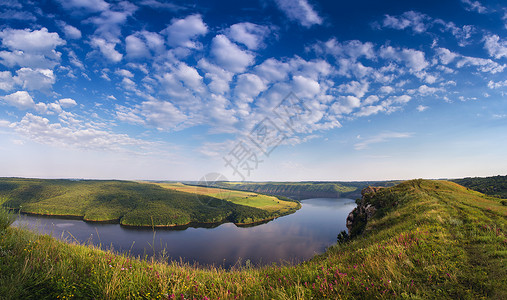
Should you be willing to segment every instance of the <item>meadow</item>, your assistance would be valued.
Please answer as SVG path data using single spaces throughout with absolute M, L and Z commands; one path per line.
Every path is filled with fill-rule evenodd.
M 173 190 L 190 193 L 199 195 L 203 195 L 213 197 L 231 202 L 237 204 L 262 209 L 274 213 L 278 213 L 282 215 L 286 213 L 292 212 L 301 205 L 296 201 L 292 201 L 282 200 L 274 196 L 265 195 L 257 193 L 211 187 L 186 185 L 181 183 L 154 183 L 162 187 Z
M 11 178 L 0 178 L 0 204 L 4 207 L 24 213 L 81 218 L 86 221 L 105 222 L 117 222 L 125 226 L 171 227 L 192 224 L 202 224 L 232 222 L 240 225 L 260 222 L 291 213 L 300 208 L 300 204 L 293 201 L 284 206 L 285 201 L 278 200 L 277 207 L 266 209 L 256 207 L 255 202 L 256 197 L 250 196 L 251 205 L 247 206 L 206 195 L 199 195 L 187 192 L 164 188 L 155 184 L 126 181 L 78 180 L 54 180 Z M 267 202 L 259 196 L 261 205 Z M 270 198 L 272 203 L 276 200 Z
M 507 206 L 501 204 L 500 200 L 446 181 L 411 180 L 392 187 L 383 189 L 367 199 L 367 203 L 377 208 L 377 212 L 364 226 L 362 233 L 351 239 L 342 239 L 323 254 L 298 265 L 274 265 L 262 267 L 252 266 L 249 261 L 240 262 L 231 270 L 208 266 L 198 266 L 175 262 L 166 263 L 163 255 L 148 260 L 102 251 L 92 247 L 67 243 L 22 229 L 8 227 L 9 217 L 5 212 L 0 213 L 0 278 L 0 298 L 5 299 L 275 299 L 365 299 L 420 298 L 445 299 L 451 298 L 468 299 L 507 299 Z

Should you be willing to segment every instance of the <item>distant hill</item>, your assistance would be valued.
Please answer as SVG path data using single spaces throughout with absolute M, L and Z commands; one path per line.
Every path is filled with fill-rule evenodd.
M 469 177 L 467 178 L 450 180 L 463 186 L 482 193 L 500 198 L 507 199 L 507 176 L 493 176 L 491 177 Z
M 126 226 L 152 226 L 161 227 L 184 226 L 191 224 L 212 224 L 230 222 L 243 225 L 265 221 L 295 211 L 301 206 L 297 203 L 291 202 L 289 207 L 282 211 L 261 209 L 255 206 L 255 199 L 260 197 L 253 197 L 247 206 L 206 195 L 202 195 L 169 189 L 153 184 L 128 181 L 106 180 L 57 180 L 13 178 L 0 178 L 0 205 L 10 209 L 14 209 L 25 213 L 82 218 L 86 221 L 117 222 Z
M 300 200 L 303 199 L 323 197 L 328 198 L 337 198 L 341 197 L 350 198 L 354 198 L 361 197 L 361 190 L 370 185 L 387 187 L 395 185 L 398 182 L 392 181 L 375 182 L 373 181 L 365 181 L 361 182 L 238 182 L 220 182 L 216 184 L 222 187 L 273 195 L 289 197 Z

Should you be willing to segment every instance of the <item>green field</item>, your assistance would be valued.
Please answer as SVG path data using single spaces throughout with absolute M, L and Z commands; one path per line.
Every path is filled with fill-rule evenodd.
M 197 224 L 231 222 L 238 224 L 250 224 L 267 220 L 296 211 L 300 207 L 300 203 L 280 201 L 277 207 L 269 206 L 264 196 L 259 196 L 258 204 L 254 203 L 256 197 L 250 197 L 248 206 L 242 205 L 240 199 L 236 200 L 239 204 L 206 195 L 198 195 L 187 192 L 164 188 L 155 184 L 124 181 L 76 180 L 53 180 L 10 178 L 0 178 L 0 204 L 6 208 L 18 210 L 23 213 L 28 213 L 46 215 L 79 217 L 86 221 L 118 222 L 126 226 L 148 226 L 163 227 L 182 226 L 192 223 Z M 270 198 L 273 205 L 275 200 Z
M 154 259 L 150 261 L 134 259 L 89 247 L 65 243 L 50 237 L 15 228 L 5 228 L 7 217 L 0 213 L 0 259 L 0 299 L 46 299 L 67 298 L 90 299 L 380 299 L 507 299 L 507 206 L 502 205 L 500 199 L 487 196 L 447 181 L 411 180 L 390 188 L 386 188 L 368 198 L 366 202 L 378 209 L 364 227 L 360 235 L 330 247 L 327 252 L 299 265 L 255 267 L 243 261 L 230 271 L 212 267 L 202 268 L 176 262 L 168 264 Z
M 276 197 L 250 192 L 216 188 L 212 187 L 196 186 L 187 185 L 180 183 L 155 183 L 164 188 L 184 192 L 209 196 L 229 201 L 236 204 L 262 209 L 271 212 L 276 212 L 283 213 L 292 211 L 299 208 L 300 204 L 293 201 L 283 201 Z

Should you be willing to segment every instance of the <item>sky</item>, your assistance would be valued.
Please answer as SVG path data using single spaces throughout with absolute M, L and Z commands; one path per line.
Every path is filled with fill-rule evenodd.
M 466 0 L 389 1 L 367 0 L 342 1 L 290 0 L 215 1 L 173 1 L 151 0 L 123 1 L 87 0 L 0 0 L 0 177 L 174 180 L 198 180 L 210 174 L 221 174 L 223 179 L 242 181 L 349 181 L 506 175 L 507 169 L 507 7 L 504 1 Z

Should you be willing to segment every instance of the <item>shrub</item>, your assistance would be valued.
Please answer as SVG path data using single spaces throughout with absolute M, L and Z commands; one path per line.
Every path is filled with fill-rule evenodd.
M 13 223 L 15 219 L 14 215 L 10 213 L 5 209 L 1 207 L 0 208 L 0 233 L 4 231 Z

